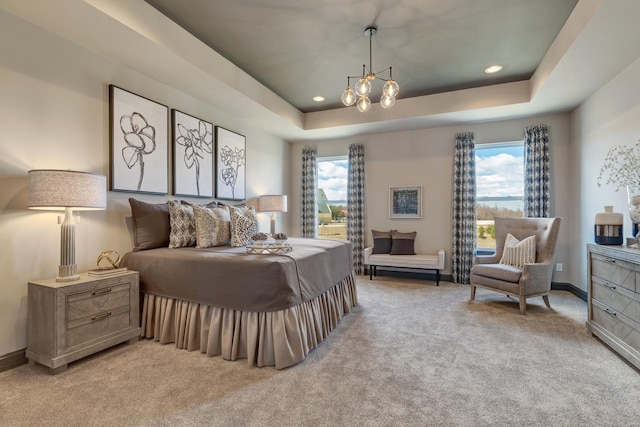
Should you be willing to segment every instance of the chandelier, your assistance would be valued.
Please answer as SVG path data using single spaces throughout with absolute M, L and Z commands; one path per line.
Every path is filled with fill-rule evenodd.
M 351 106 L 355 104 L 360 112 L 367 112 L 371 106 L 371 101 L 369 97 L 372 87 L 371 82 L 376 79 L 386 81 L 382 89 L 382 94 L 380 99 L 380 103 L 383 108 L 390 108 L 395 104 L 396 98 L 399 91 L 399 85 L 392 77 L 392 66 L 377 73 L 373 72 L 372 63 L 372 38 L 377 32 L 377 26 L 370 26 L 365 29 L 364 35 L 369 37 L 369 69 L 363 64 L 362 76 L 348 76 L 348 86 L 342 94 L 341 99 L 345 106 Z M 389 71 L 389 78 L 385 80 L 376 75 Z M 350 86 L 350 79 L 359 79 L 353 89 Z

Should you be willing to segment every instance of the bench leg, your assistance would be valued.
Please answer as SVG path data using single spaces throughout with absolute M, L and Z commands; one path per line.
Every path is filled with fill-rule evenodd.
M 370 280 L 372 280 L 373 270 L 374 266 L 372 265 L 369 266 Z
M 436 285 L 439 286 L 440 276 L 440 270 L 436 270 Z

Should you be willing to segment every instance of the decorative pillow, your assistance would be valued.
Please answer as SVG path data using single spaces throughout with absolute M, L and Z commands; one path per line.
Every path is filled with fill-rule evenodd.
M 219 204 L 215 201 L 212 201 L 205 204 L 198 204 L 196 205 L 203 207 L 212 209 L 217 207 L 218 205 Z M 180 203 L 184 205 L 186 205 L 195 206 L 196 204 L 192 203 L 189 202 L 184 200 L 180 200 Z
M 534 263 L 536 256 L 536 246 L 535 235 L 526 238 L 521 241 L 514 237 L 512 234 L 508 233 L 505 239 L 503 254 L 499 263 L 514 266 L 519 268 L 523 268 L 525 263 Z
M 229 206 L 231 222 L 231 246 L 246 246 L 251 239 L 251 237 L 259 231 L 258 220 L 254 207 L 246 208 Z
M 382 231 L 372 230 L 372 233 L 374 245 L 372 250 L 372 254 L 388 254 L 391 252 L 392 240 L 392 231 L 398 231 L 396 230 L 386 231 Z
M 169 248 L 175 248 L 193 246 L 196 244 L 196 233 L 195 218 L 192 206 L 186 205 L 182 205 L 175 201 L 169 201 L 170 221 L 171 229 L 169 237 Z
M 195 217 L 196 235 L 196 247 L 201 248 L 224 245 L 228 244 L 230 237 L 230 216 L 228 208 L 224 207 L 211 209 L 197 205 L 192 205 Z
M 131 207 L 133 228 L 134 247 L 132 251 L 138 251 L 163 247 L 169 246 L 170 222 L 169 204 L 165 203 L 157 204 L 152 204 L 140 201 L 133 198 L 128 198 Z
M 415 255 L 415 238 L 418 232 L 402 233 L 392 229 L 391 234 L 392 238 L 392 242 L 390 254 L 393 255 Z

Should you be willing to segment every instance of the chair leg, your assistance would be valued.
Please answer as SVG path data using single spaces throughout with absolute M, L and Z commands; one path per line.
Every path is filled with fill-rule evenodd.
M 550 306 L 548 295 L 543 295 L 542 299 L 543 297 L 544 302 L 548 308 L 552 308 Z
M 526 315 L 526 297 L 521 295 L 520 297 L 519 295 L 519 302 L 520 314 L 522 315 Z
M 475 298 L 476 291 L 476 287 L 472 285 L 470 285 L 471 291 L 471 296 L 470 300 L 474 300 Z

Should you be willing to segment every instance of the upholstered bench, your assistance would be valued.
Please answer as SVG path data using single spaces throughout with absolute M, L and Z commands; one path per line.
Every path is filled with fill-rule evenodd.
M 426 255 L 422 254 L 410 255 L 373 254 L 373 247 L 369 247 L 364 249 L 364 264 L 369 266 L 370 280 L 376 273 L 376 266 L 386 267 L 409 268 L 429 270 L 435 270 L 436 274 L 436 283 L 439 287 L 440 274 L 445 265 L 445 253 L 444 249 L 440 249 L 437 255 Z

